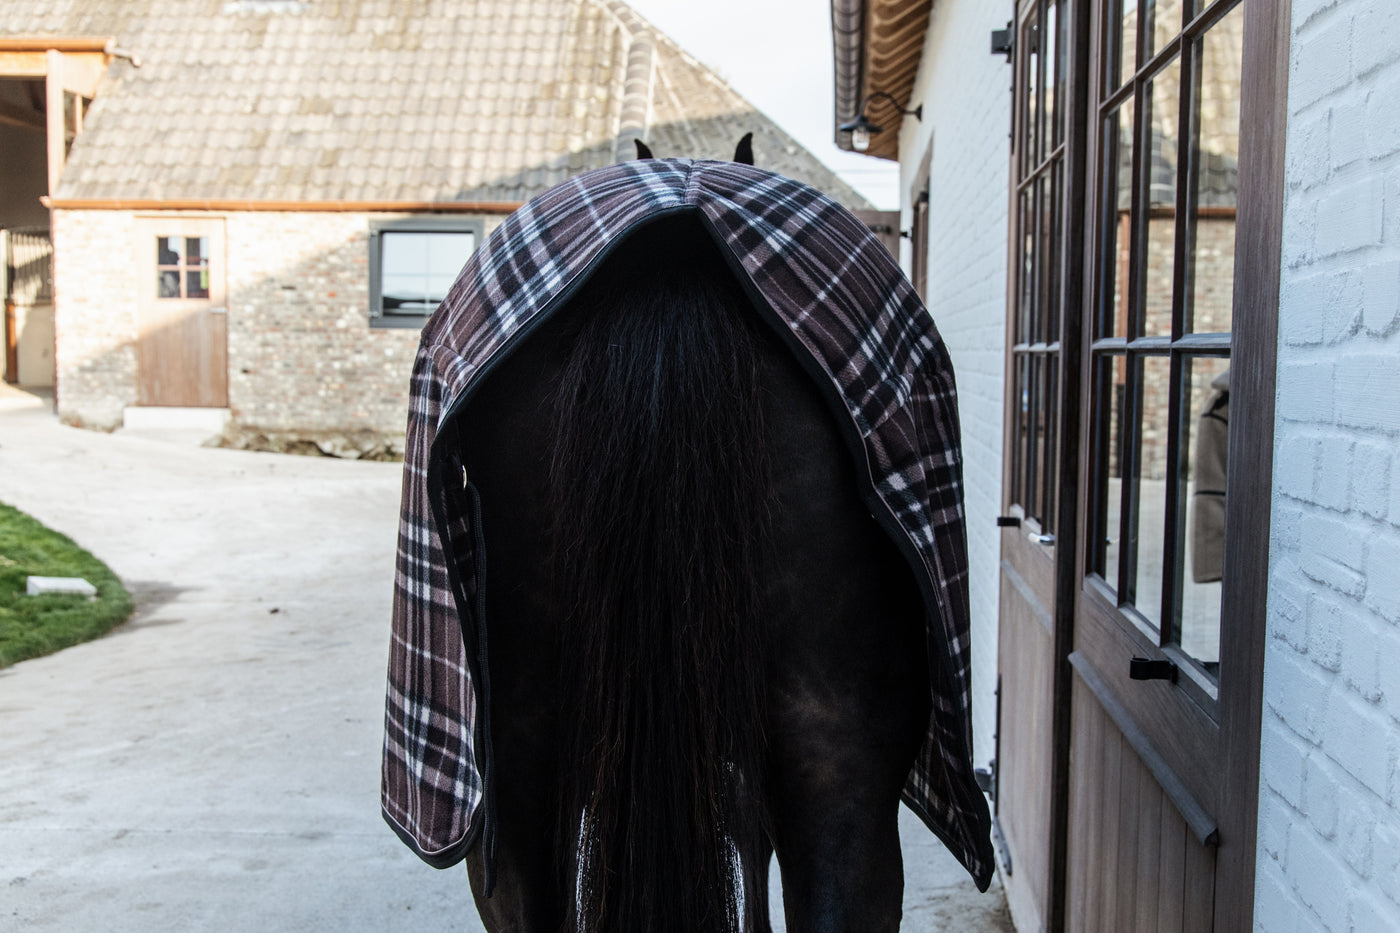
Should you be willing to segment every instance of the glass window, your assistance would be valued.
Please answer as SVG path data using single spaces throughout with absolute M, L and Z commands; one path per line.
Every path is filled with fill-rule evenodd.
M 1015 321 L 1010 349 L 1014 397 L 1010 501 L 1046 535 L 1054 533 L 1059 436 L 1060 343 L 1063 248 L 1065 111 L 1063 93 L 1066 65 L 1064 19 L 1061 0 L 1038 0 L 1028 8 L 1022 22 L 1017 105 L 1020 116 L 1015 144 L 1018 155 L 1014 182 L 1017 190 L 1013 271 L 1015 278 Z
M 159 299 L 209 299 L 210 268 L 209 237 L 157 236 L 156 241 L 156 267 L 157 285 L 156 294 Z
M 1098 324 L 1093 352 L 1092 526 L 1086 555 L 1090 572 L 1100 575 L 1134 624 L 1163 648 L 1172 647 L 1209 678 L 1218 677 L 1231 338 L 1244 5 L 1233 1 L 1144 0 L 1119 3 L 1118 10 L 1143 10 L 1145 36 L 1139 68 L 1121 73 L 1124 86 L 1099 103 L 1098 121 L 1102 134 L 1099 202 L 1104 205 L 1096 242 Z M 1130 14 L 1105 23 L 1107 46 L 1123 42 Z
M 386 223 L 372 228 L 370 236 L 370 320 L 373 327 L 418 327 L 433 313 L 446 296 L 461 269 L 480 241 L 483 227 L 481 221 L 429 218 L 421 220 Z

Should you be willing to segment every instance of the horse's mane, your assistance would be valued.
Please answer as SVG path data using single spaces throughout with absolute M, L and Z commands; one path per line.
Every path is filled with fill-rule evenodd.
M 771 492 L 759 405 L 758 320 L 717 250 L 692 217 L 660 220 L 628 238 L 565 311 L 578 323 L 570 363 L 561 376 L 555 408 L 558 424 L 551 468 L 555 578 L 568 613 L 560 638 L 562 717 L 560 838 L 566 891 L 578 883 L 569 929 L 600 931 L 761 929 L 766 917 L 764 811 L 756 789 L 762 786 L 762 667 L 756 569 L 760 564 Z

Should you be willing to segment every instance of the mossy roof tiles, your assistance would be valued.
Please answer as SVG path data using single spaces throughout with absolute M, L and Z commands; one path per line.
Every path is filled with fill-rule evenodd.
M 58 199 L 504 202 L 523 201 L 572 174 L 631 156 L 631 132 L 620 135 L 624 114 L 646 114 L 641 133 L 659 155 L 729 158 L 740 135 L 753 131 L 757 163 L 810 184 L 854 208 L 868 203 L 714 74 L 618 0 L 23 0 L 0 0 L 0 36 L 110 36 L 141 59 L 142 67 L 114 58 L 61 178 Z M 629 84 L 629 55 L 651 55 L 650 80 L 635 67 Z

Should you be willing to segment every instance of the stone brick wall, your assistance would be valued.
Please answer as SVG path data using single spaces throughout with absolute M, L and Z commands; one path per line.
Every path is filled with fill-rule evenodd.
M 236 212 L 214 215 L 225 219 L 227 267 L 229 405 L 233 421 L 241 426 L 272 431 L 370 431 L 391 436 L 401 434 L 406 421 L 409 376 L 419 337 L 417 329 L 382 329 L 369 327 L 368 236 L 371 222 L 402 215 L 314 212 Z M 122 408 L 136 402 L 137 274 L 134 213 L 124 211 L 58 211 L 55 222 L 59 414 L 68 421 L 106 429 L 120 425 Z M 503 218 L 484 216 L 488 234 Z
M 934 5 L 923 51 L 922 67 L 911 98 L 924 106 L 923 121 L 905 118 L 900 141 L 901 185 L 904 229 L 911 223 L 910 192 L 925 153 L 931 145 L 927 304 L 949 349 L 957 376 L 965 462 L 964 466 L 971 588 L 974 757 L 980 767 L 994 757 L 1000 535 L 993 519 L 1001 512 L 1002 429 L 1009 140 L 1010 68 L 1002 57 L 988 54 L 984 37 L 997 20 L 988 18 L 982 3 L 944 3 Z
M 1400 929 L 1400 512 L 1400 7 L 1391 0 L 1294 0 L 1272 519 L 1255 926 L 1260 931 L 1375 931 Z
M 53 212 L 56 389 L 59 414 L 66 422 L 102 429 L 113 429 L 121 424 L 123 406 L 135 403 L 136 394 L 136 279 L 133 215 L 122 211 L 59 211 Z

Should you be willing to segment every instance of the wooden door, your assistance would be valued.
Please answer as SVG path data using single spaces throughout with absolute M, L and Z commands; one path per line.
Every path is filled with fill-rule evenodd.
M 1286 11 L 1270 0 L 1098 0 L 1094 3 L 1085 257 L 1090 273 L 1083 369 L 1085 430 L 1081 439 L 1082 536 L 1074 626 L 1066 922 L 1070 930 L 1248 930 L 1252 915 L 1273 401 L 1287 36 Z
M 1018 25 L 1008 357 L 1007 510 L 1003 547 L 997 821 L 1012 861 L 1006 889 L 1021 930 L 1246 930 L 1251 926 L 1278 270 L 1287 17 L 1269 0 L 1022 0 Z M 1047 73 L 1052 47 L 1064 55 L 1061 99 Z
M 136 233 L 136 267 L 139 278 L 137 323 L 138 405 L 225 408 L 228 403 L 227 380 L 227 321 L 224 225 L 222 218 L 139 218 Z
M 1075 490 L 1072 471 L 1064 471 L 1065 413 L 1077 414 L 1072 343 L 1063 338 L 1077 326 L 1064 312 L 1078 304 L 1065 246 L 1074 212 L 1066 206 L 1077 202 L 1070 162 L 1072 136 L 1069 31 L 1074 4 L 1067 0 L 1020 0 L 1016 25 L 1015 96 L 1012 152 L 1005 424 L 999 634 L 999 688 L 995 814 L 1003 878 L 1014 917 L 1022 930 L 1043 930 L 1055 927 L 1055 895 L 1059 887 L 1054 847 L 1063 796 L 1053 782 L 1066 722 L 1061 669 L 1067 651 L 1069 623 L 1058 594 L 1061 562 L 1073 556 Z

